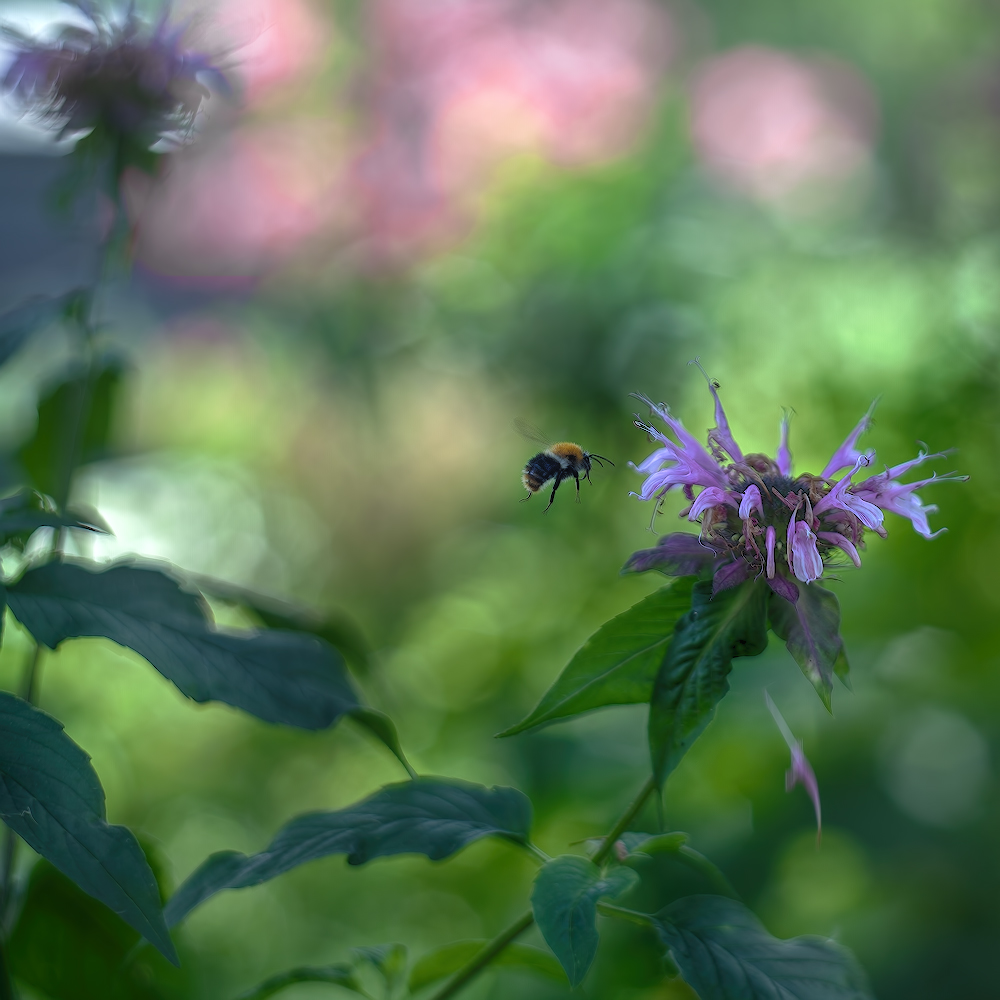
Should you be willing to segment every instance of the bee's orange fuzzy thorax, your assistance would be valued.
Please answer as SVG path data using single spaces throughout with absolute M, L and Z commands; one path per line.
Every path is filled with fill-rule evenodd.
M 583 459 L 584 454 L 581 448 L 574 443 L 568 442 L 560 442 L 552 445 L 549 450 L 554 455 L 579 461 Z

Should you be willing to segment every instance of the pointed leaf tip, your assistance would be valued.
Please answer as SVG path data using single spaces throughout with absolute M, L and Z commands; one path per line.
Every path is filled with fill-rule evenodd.
M 546 863 L 536 877 L 532 897 L 532 907 L 536 921 L 545 940 L 561 963 L 572 986 L 578 985 L 584 978 L 594 959 L 599 939 L 596 923 L 596 904 L 601 897 L 618 897 L 636 884 L 638 877 L 630 868 L 615 867 L 602 874 L 599 868 L 586 858 L 573 855 L 564 855 Z
M 222 701 L 269 722 L 309 729 L 324 729 L 360 706 L 338 652 L 321 640 L 305 633 L 273 630 L 235 634 L 214 629 L 198 596 L 183 590 L 177 581 L 157 567 L 128 563 L 100 569 L 73 563 L 55 562 L 30 570 L 7 590 L 10 609 L 37 641 L 53 649 L 69 637 L 103 636 L 140 654 L 193 701 Z
M 520 723 L 498 734 L 499 737 L 508 737 L 607 706 L 648 702 L 663 653 L 673 635 L 675 625 L 690 608 L 693 580 L 683 579 L 654 593 L 603 625 L 578 651 L 532 712 Z
M 284 826 L 264 851 L 250 856 L 230 850 L 211 855 L 177 890 L 164 910 L 168 925 L 174 926 L 193 909 L 223 889 L 239 889 L 263 883 L 306 862 L 336 854 L 346 855 L 349 864 L 358 865 L 379 857 L 403 854 L 422 854 L 433 860 L 443 860 L 476 840 L 492 835 L 523 844 L 528 842 L 531 822 L 531 804 L 525 795 L 513 787 L 490 787 L 452 779 L 422 777 L 386 786 L 369 797 L 345 809 L 301 815 Z
M 685 980 L 703 1000 L 767 1000 L 780 996 L 795 1000 L 875 1000 L 864 974 L 849 951 L 831 940 L 807 935 L 785 941 L 771 936 L 753 913 L 740 902 L 720 896 L 698 895 L 679 899 L 655 915 L 655 928 Z
M 26 843 L 85 891 L 108 906 L 175 965 L 179 962 L 163 916 L 156 879 L 137 840 L 127 828 L 106 822 L 104 794 L 88 755 L 67 736 L 59 722 L 16 696 L 0 691 L 0 817 Z

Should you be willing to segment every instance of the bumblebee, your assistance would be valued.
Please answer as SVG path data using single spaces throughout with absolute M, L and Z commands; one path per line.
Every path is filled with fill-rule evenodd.
M 549 482 L 553 483 L 546 511 L 551 507 L 560 484 L 571 477 L 576 481 L 577 502 L 580 502 L 580 477 L 589 481 L 593 462 L 614 464 L 610 459 L 585 451 L 573 442 L 559 442 L 551 444 L 534 428 L 517 419 L 514 426 L 526 438 L 546 444 L 546 448 L 528 460 L 522 474 L 522 482 L 528 494 L 521 502 L 529 500 L 533 494 L 543 489 Z

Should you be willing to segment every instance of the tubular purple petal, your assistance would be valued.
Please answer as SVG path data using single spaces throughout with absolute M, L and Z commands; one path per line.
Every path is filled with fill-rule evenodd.
M 763 509 L 761 493 L 758 487 L 754 484 L 750 484 L 744 492 L 739 507 L 739 516 L 743 519 L 748 519 L 751 515 L 752 511 L 757 510 L 763 517 Z
M 769 580 L 774 578 L 775 574 L 775 568 L 774 555 L 776 539 L 776 534 L 775 529 L 772 525 L 768 525 L 766 532 L 766 575 Z
M 821 531 L 816 533 L 818 538 L 838 547 L 845 551 L 851 559 L 855 567 L 861 567 L 861 562 L 860 556 L 856 547 L 852 542 L 843 535 L 838 532 L 827 532 Z
M 847 466 L 855 464 L 864 453 L 857 450 L 856 445 L 860 436 L 870 428 L 874 410 L 878 402 L 878 397 L 873 402 L 864 416 L 833 455 L 822 472 L 821 477 L 828 478 Z
M 735 496 L 718 487 L 706 487 L 696 498 L 688 514 L 688 520 L 694 521 L 707 509 L 722 504 L 726 504 L 735 507 L 739 506 Z
M 707 374 L 699 359 L 696 359 L 688 364 L 695 364 L 705 377 L 714 400 L 716 426 L 709 434 L 709 440 L 715 440 L 722 449 L 735 461 L 742 462 L 744 456 L 732 435 L 730 427 L 719 397 L 716 383 Z
M 805 521 L 790 521 L 790 528 L 794 524 L 794 531 L 790 530 L 790 548 L 792 571 L 796 578 L 807 584 L 821 577 L 823 572 L 823 562 L 817 548 L 817 538 Z
M 805 788 L 813 805 L 817 826 L 817 841 L 821 834 L 821 805 L 818 784 L 812 768 L 804 753 L 801 741 L 796 739 L 766 689 L 764 693 L 767 706 L 791 753 L 791 765 L 786 774 L 786 792 L 790 792 L 800 782 Z
M 780 435 L 779 444 L 776 456 L 776 460 L 779 471 L 784 476 L 791 476 L 792 468 L 792 458 L 789 446 L 789 430 L 790 418 L 787 411 L 783 416 L 780 426 Z

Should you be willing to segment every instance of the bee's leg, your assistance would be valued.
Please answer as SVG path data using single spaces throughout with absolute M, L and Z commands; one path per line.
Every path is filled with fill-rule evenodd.
M 573 474 L 576 484 L 576 502 L 579 503 L 581 502 L 580 491 L 580 478 L 577 472 L 574 470 Z
M 531 498 L 533 494 L 530 490 L 525 497 L 521 499 L 519 502 L 525 502 L 531 499 Z
M 553 504 L 557 489 L 565 476 L 562 472 L 555 477 L 555 481 L 551 492 L 549 501 L 545 509 L 546 512 Z

